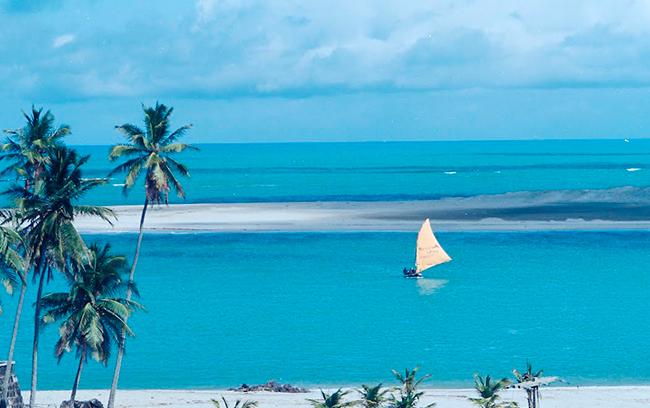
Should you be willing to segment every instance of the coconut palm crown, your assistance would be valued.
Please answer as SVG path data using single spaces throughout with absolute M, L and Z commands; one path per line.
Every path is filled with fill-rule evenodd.
M 499 392 L 506 388 L 511 383 L 507 378 L 495 381 L 488 375 L 484 378 L 478 374 L 474 374 L 474 387 L 479 396 L 478 398 L 468 398 L 472 403 L 482 408 L 514 408 L 518 406 L 515 402 L 506 401 L 502 401 Z
M 314 399 L 307 399 L 311 404 L 313 408 L 341 408 L 350 407 L 356 405 L 356 401 L 345 401 L 344 397 L 351 392 L 348 390 L 344 391 L 340 389 L 339 389 L 331 394 L 328 394 L 321 390 L 321 399 L 318 400 Z
M 188 178 L 190 174 L 186 166 L 171 156 L 196 147 L 178 141 L 192 125 L 185 125 L 171 132 L 169 123 L 173 109 L 157 102 L 154 107 L 141 106 L 144 112 L 144 129 L 132 124 L 124 124 L 115 127 L 127 138 L 127 143 L 115 145 L 110 149 L 109 160 L 125 159 L 125 161 L 115 168 L 108 176 L 118 173 L 126 173 L 123 190 L 125 193 L 134 186 L 141 173 L 145 172 L 145 190 L 147 203 L 167 203 L 170 190 L 175 190 L 179 197 L 183 198 L 185 194 L 182 186 L 175 173 Z
M 383 384 L 380 383 L 374 386 L 369 386 L 364 384 L 361 389 L 357 390 L 361 397 L 361 401 L 358 401 L 360 405 L 366 408 L 377 408 L 382 406 L 388 399 L 386 395 L 391 390 L 382 388 Z
M 256 408 L 258 405 L 257 401 L 249 400 L 243 400 L 237 399 L 232 406 L 232 408 Z M 227 400 L 222 396 L 220 401 L 216 399 L 211 400 L 215 408 L 231 408 L 231 407 Z
M 65 275 L 70 288 L 68 292 L 53 293 L 43 296 L 40 302 L 44 312 L 42 319 L 44 325 L 62 320 L 59 331 L 60 337 L 55 346 L 55 355 L 59 361 L 69 351 L 75 346 L 79 365 L 72 390 L 71 400 L 75 399 L 81 371 L 89 356 L 102 363 L 107 364 L 113 343 L 118 343 L 123 329 L 129 336 L 134 334 L 125 322 L 132 310 L 140 308 L 139 304 L 121 297 L 126 290 L 127 283 L 121 278 L 126 272 L 126 261 L 124 257 L 111 254 L 109 243 L 101 247 L 94 243 L 89 247 L 90 259 L 88 265 L 71 264 Z
M 37 109 L 32 106 L 30 114 L 22 112 L 27 122 L 22 128 L 5 130 L 7 137 L 5 143 L 0 146 L 0 159 L 10 162 L 5 169 L 0 172 L 0 177 L 13 173 L 17 179 L 24 178 L 26 186 L 30 186 L 33 179 L 38 179 L 44 167 L 49 162 L 49 153 L 54 149 L 61 146 L 61 139 L 70 133 L 70 128 L 66 125 L 54 126 L 55 117 L 49 110 L 44 112 L 42 108 Z
M 420 399 L 425 393 L 417 390 L 421 384 L 431 376 L 427 374 L 418 378 L 417 374 L 420 368 L 416 367 L 413 370 L 405 369 L 404 374 L 402 374 L 396 370 L 392 370 L 393 374 L 400 384 L 401 385 L 398 390 L 398 395 L 391 395 L 389 406 L 391 408 L 417 408 Z M 425 406 L 424 408 L 430 408 L 436 406 L 435 402 Z
M 15 199 L 17 209 L 14 215 L 25 243 L 27 256 L 35 271 L 34 278 L 43 271 L 47 271 L 49 281 L 53 268 L 63 270 L 68 259 L 72 258 L 79 262 L 87 258 L 88 253 L 82 238 L 73 225 L 74 218 L 78 215 L 86 215 L 97 216 L 110 223 L 115 217 L 113 211 L 102 206 L 80 205 L 76 203 L 81 197 L 94 188 L 106 183 L 106 179 L 83 177 L 81 167 L 88 161 L 89 156 L 79 157 L 74 150 L 63 147 L 55 150 L 44 170 L 42 182 L 35 190 L 15 184 L 4 193 Z

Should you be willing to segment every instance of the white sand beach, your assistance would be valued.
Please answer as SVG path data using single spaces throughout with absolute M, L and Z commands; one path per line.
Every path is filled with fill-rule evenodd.
M 249 399 L 259 401 L 259 408 L 306 408 L 310 406 L 305 398 L 319 398 L 317 389 L 305 394 L 272 393 L 268 392 L 241 393 L 218 390 L 121 390 L 118 395 L 117 406 L 127 408 L 183 407 L 212 408 L 213 406 L 210 400 L 223 395 L 229 402 L 238 399 Z M 616 386 L 612 387 L 563 387 L 542 389 L 542 404 L 543 408 L 608 408 L 617 407 L 626 408 L 647 407 L 650 403 L 650 386 Z M 438 408 L 469 408 L 473 406 L 466 398 L 473 395 L 473 391 L 468 389 L 426 389 L 422 403 L 436 402 Z M 38 393 L 39 407 L 58 408 L 60 402 L 69 397 L 69 391 L 42 391 Z M 79 390 L 78 399 L 87 399 L 96 398 L 103 402 L 107 400 L 108 390 Z M 525 393 L 521 390 L 509 390 L 502 393 L 504 399 L 517 401 L 522 407 L 526 406 Z M 352 398 L 356 398 L 355 394 L 351 393 Z
M 479 204 L 458 200 L 375 202 L 311 202 L 216 204 L 187 204 L 154 206 L 148 210 L 145 228 L 149 231 L 207 231 L 223 232 L 300 231 L 414 231 L 425 217 L 430 217 L 433 229 L 437 231 L 508 231 L 531 230 L 591 230 L 650 229 L 650 220 L 624 220 L 612 218 L 598 219 L 564 218 L 560 215 L 558 219 L 522 218 L 479 218 L 475 216 L 455 217 L 459 213 L 470 213 Z M 81 232 L 137 232 L 141 210 L 141 206 L 112 206 L 118 217 L 112 226 L 95 218 L 79 217 L 75 223 Z M 504 208 L 495 203 L 491 208 Z

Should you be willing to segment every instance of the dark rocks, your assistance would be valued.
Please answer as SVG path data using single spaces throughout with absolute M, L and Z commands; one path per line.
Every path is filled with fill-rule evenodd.
M 91 399 L 93 400 L 85 401 L 75 401 L 74 403 L 74 407 L 72 407 L 71 401 L 64 401 L 61 403 L 60 408 L 104 408 L 102 402 L 96 399 Z
M 274 381 L 268 381 L 266 384 L 252 385 L 243 384 L 239 387 L 235 388 L 230 388 L 229 391 L 244 392 L 249 392 L 264 391 L 268 392 L 291 393 L 306 393 L 309 391 L 304 388 L 292 386 L 291 384 L 280 384 Z

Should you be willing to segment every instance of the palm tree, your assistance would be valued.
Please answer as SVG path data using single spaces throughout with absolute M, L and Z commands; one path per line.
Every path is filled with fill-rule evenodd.
M 111 254 L 109 243 L 100 248 L 96 243 L 89 247 L 90 259 L 89 264 L 79 265 L 73 263 L 70 269 L 65 275 L 70 287 L 68 293 L 55 293 L 44 295 L 40 301 L 45 313 L 41 321 L 45 324 L 62 321 L 59 331 L 60 337 L 55 346 L 55 355 L 59 361 L 74 345 L 79 362 L 70 397 L 70 406 L 73 407 L 83 367 L 90 354 L 96 361 L 107 364 L 113 342 L 118 342 L 123 330 L 130 335 L 134 334 L 125 322 L 132 310 L 140 306 L 136 303 L 119 297 L 127 287 L 121 276 L 126 273 L 126 257 Z
M 480 397 L 476 398 L 469 398 L 470 401 L 481 408 L 514 408 L 518 407 L 517 403 L 508 401 L 502 402 L 500 400 L 499 392 L 507 387 L 511 382 L 506 378 L 496 381 L 492 381 L 492 379 L 489 375 L 484 378 L 478 374 L 474 374 L 474 379 L 475 382 L 474 387 Z
M 127 138 L 127 143 L 113 146 L 108 156 L 111 161 L 125 157 L 125 161 L 115 168 L 109 175 L 125 172 L 126 176 L 123 190 L 125 194 L 134 186 L 140 175 L 144 172 L 145 199 L 140 219 L 139 230 L 134 256 L 128 280 L 133 281 L 138 261 L 143 235 L 143 227 L 148 206 L 155 203 L 168 202 L 168 196 L 171 189 L 175 190 L 179 197 L 184 197 L 184 190 L 175 173 L 189 178 L 189 172 L 187 167 L 172 157 L 176 153 L 195 148 L 189 145 L 177 142 L 192 125 L 185 125 L 171 132 L 169 122 L 173 109 L 157 102 L 155 107 L 142 107 L 144 112 L 144 131 L 135 125 L 127 124 L 115 127 Z M 118 351 L 111 390 L 109 395 L 108 408 L 113 408 L 122 362 L 125 344 L 121 341 Z M 130 300 L 131 293 L 127 291 L 126 298 Z
M 543 375 L 543 370 L 534 371 L 530 362 L 527 362 L 526 369 L 523 374 L 519 371 L 517 369 L 513 369 L 513 373 L 518 384 L 534 381 L 539 378 Z M 536 408 L 540 397 L 539 390 L 539 386 L 535 387 L 526 387 L 525 389 L 527 396 L 528 408 Z
M 18 331 L 19 323 L 27 287 L 25 275 L 25 262 L 22 256 L 23 249 L 21 237 L 13 228 L 3 225 L 0 228 L 0 262 L 3 266 L 0 270 L 0 275 L 3 275 L 6 288 L 9 292 L 13 292 L 13 287 L 20 281 L 21 289 L 16 310 L 16 314 L 12 331 L 7 360 L 2 387 L 2 393 L 0 399 L 0 403 L 3 402 L 7 405 L 7 400 L 13 359 Z M 9 214 L 2 214 L 6 221 L 9 217 Z
M 31 192 L 40 181 L 45 166 L 49 161 L 50 154 L 53 149 L 60 147 L 62 138 L 71 131 L 67 125 L 54 126 L 54 117 L 49 110 L 43 113 L 43 109 L 37 109 L 32 106 L 30 114 L 22 112 L 27 122 L 22 128 L 11 130 L 5 130 L 7 137 L 4 144 L 0 145 L 0 160 L 11 162 L 0 172 L 0 176 L 5 176 L 13 172 L 16 180 L 23 179 L 23 188 Z M 14 350 L 27 287 L 27 275 L 30 269 L 29 260 L 26 256 L 22 269 L 21 290 L 17 306 L 8 355 L 7 371 L 4 382 L 1 403 L 6 403 L 10 373 L 12 365 Z M 15 220 L 14 214 L 3 214 L 5 224 L 9 218 Z
M 106 179 L 83 179 L 81 168 L 88 160 L 90 156 L 78 157 L 76 152 L 65 147 L 58 147 L 51 155 L 43 170 L 41 179 L 37 185 L 31 188 L 15 184 L 6 192 L 15 199 L 17 206 L 15 217 L 18 221 L 18 230 L 24 241 L 28 268 L 33 269 L 33 279 L 38 278 L 38 286 L 35 304 L 34 331 L 32 354 L 32 376 L 30 398 L 30 406 L 34 406 L 37 388 L 38 366 L 38 347 L 39 339 L 41 298 L 45 282 L 51 280 L 54 270 L 64 271 L 68 262 L 85 263 L 89 262 L 89 253 L 82 238 L 73 225 L 75 215 L 91 215 L 100 217 L 110 223 L 115 214 L 109 209 L 104 207 L 75 204 L 77 200 L 90 190 L 106 182 Z
M 250 400 L 244 400 L 244 401 L 237 399 L 234 404 L 232 408 L 254 408 L 258 406 L 258 402 Z M 226 399 L 222 395 L 221 399 L 223 400 L 221 402 L 215 398 L 211 400 L 216 408 L 230 408 L 230 406 Z M 221 406 L 223 402 L 223 407 Z
M 395 370 L 392 370 L 393 374 L 400 384 L 398 391 L 398 396 L 392 395 L 391 394 L 389 408 L 415 408 L 417 405 L 424 392 L 418 391 L 418 388 L 423 381 L 427 380 L 431 376 L 428 374 L 423 376 L 418 379 L 417 374 L 419 367 L 415 367 L 412 371 L 406 368 L 403 375 Z M 435 406 L 437 404 L 433 403 L 425 406 L 425 408 L 430 408 Z
M 361 396 L 360 404 L 366 408 L 378 408 L 382 406 L 387 400 L 386 394 L 390 391 L 387 389 L 382 389 L 382 385 L 381 383 L 373 387 L 368 386 L 364 384 L 361 389 L 357 391 Z
M 4 144 L 0 145 L 0 160 L 11 161 L 5 169 L 0 172 L 0 176 L 6 176 L 12 172 L 17 179 L 24 179 L 25 187 L 28 188 L 33 185 L 34 181 L 39 179 L 40 175 L 49 159 L 50 152 L 61 144 L 61 139 L 71 131 L 67 125 L 54 126 L 54 115 L 48 110 L 43 113 L 43 108 L 37 109 L 32 106 L 30 114 L 23 112 L 26 122 L 25 126 L 19 129 L 5 130 L 8 136 Z
M 341 408 L 350 407 L 356 405 L 356 401 L 344 401 L 344 397 L 350 393 L 350 390 L 344 391 L 340 389 L 331 394 L 328 394 L 321 390 L 321 400 L 311 399 L 307 399 L 311 404 L 313 408 Z

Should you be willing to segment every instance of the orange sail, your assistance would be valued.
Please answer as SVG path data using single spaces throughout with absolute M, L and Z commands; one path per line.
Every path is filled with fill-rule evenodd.
M 440 245 L 433 233 L 428 217 L 422 225 L 419 231 L 416 244 L 416 272 L 419 273 L 427 269 L 440 264 L 451 261 L 450 257 Z

